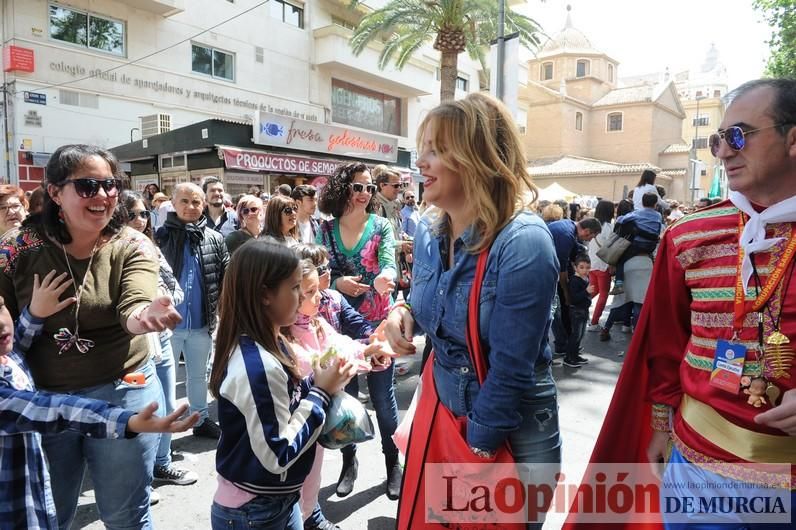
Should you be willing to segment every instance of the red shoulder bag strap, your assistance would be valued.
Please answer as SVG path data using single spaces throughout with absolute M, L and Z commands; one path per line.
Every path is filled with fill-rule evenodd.
M 480 295 L 486 269 L 487 260 L 491 246 L 481 251 L 478 257 L 475 275 L 469 296 L 467 330 L 466 335 L 467 345 L 471 360 L 471 364 L 475 369 L 479 384 L 483 384 L 487 375 L 488 367 L 488 361 L 483 352 L 482 344 L 480 338 L 480 329 L 479 324 L 480 318 Z

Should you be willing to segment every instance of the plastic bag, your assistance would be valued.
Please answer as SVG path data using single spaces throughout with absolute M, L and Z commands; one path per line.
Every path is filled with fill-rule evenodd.
M 399 452 L 405 456 L 410 433 L 418 401 L 420 397 L 422 386 L 422 379 L 419 380 L 410 404 L 405 414 L 392 437 Z
M 339 449 L 353 443 L 360 443 L 374 438 L 374 426 L 364 406 L 355 398 L 344 392 L 339 392 L 332 397 L 323 428 L 317 441 L 326 449 Z

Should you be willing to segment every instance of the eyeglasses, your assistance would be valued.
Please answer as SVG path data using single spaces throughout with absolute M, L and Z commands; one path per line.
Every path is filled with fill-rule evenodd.
M 416 197 L 409 195 L 411 196 L 405 196 L 404 199 L 407 200 L 414 200 L 415 198 Z
M 373 195 L 376 191 L 376 186 L 373 184 L 367 184 L 367 185 L 360 183 L 354 183 L 350 185 L 352 189 L 355 193 L 362 193 L 366 191 L 367 193 Z
M 151 215 L 150 211 L 146 210 L 142 210 L 137 212 L 133 211 L 128 212 L 128 222 L 132 222 L 137 218 L 144 220 L 148 220 Z
M 777 124 L 745 131 L 739 126 L 732 126 L 722 131 L 710 135 L 708 142 L 712 155 L 717 158 L 720 147 L 721 140 L 724 139 L 728 146 L 735 151 L 740 151 L 745 147 L 746 143 L 745 136 L 760 131 L 773 128 L 785 126 L 790 124 L 785 123 L 783 124 Z
M 299 208 L 289 206 L 282 209 L 282 213 L 286 215 L 291 215 L 297 212 Z
M 329 272 L 329 270 L 330 270 L 328 265 L 321 265 L 317 267 L 316 268 L 317 273 L 320 277 L 321 276 Z
M 9 211 L 7 212 L 19 211 L 23 209 L 23 205 L 20 203 L 14 203 L 10 204 L 0 205 L 0 212 L 2 212 Z
M 241 209 L 241 213 L 243 216 L 247 216 L 251 213 L 257 214 L 261 208 L 257 207 L 244 207 L 242 208 Z
M 107 179 L 84 178 L 80 178 L 66 181 L 63 185 L 72 184 L 75 186 L 75 190 L 78 195 L 83 198 L 92 198 L 98 194 L 100 187 L 104 189 L 108 197 L 116 197 L 121 187 L 121 180 L 113 178 Z

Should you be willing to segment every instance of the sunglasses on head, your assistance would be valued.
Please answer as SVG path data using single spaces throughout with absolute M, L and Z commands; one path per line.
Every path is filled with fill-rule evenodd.
M 150 211 L 142 210 L 143 211 L 136 212 L 132 211 L 128 212 L 128 221 L 131 222 L 138 218 L 144 220 L 148 220 L 151 215 Z
M 330 270 L 328 265 L 321 265 L 316 267 L 317 275 L 321 276 L 325 274 Z
M 64 185 L 71 184 L 75 185 L 75 190 L 78 195 L 83 198 L 92 198 L 98 194 L 100 187 L 104 190 L 108 197 L 116 197 L 121 187 L 121 180 L 113 178 L 107 179 L 83 178 L 79 178 L 65 181 Z
M 244 207 L 242 208 L 241 209 L 241 214 L 244 216 L 250 215 L 248 214 L 253 213 L 255 214 L 259 212 L 260 208 L 258 207 Z
M 726 142 L 729 147 L 735 151 L 740 151 L 746 146 L 746 136 L 759 131 L 784 126 L 789 124 L 776 124 L 765 127 L 745 131 L 739 126 L 732 126 L 713 134 L 709 136 L 708 144 L 713 157 L 717 157 L 722 139 Z
M 356 193 L 361 193 L 366 192 L 371 195 L 376 192 L 376 185 L 372 184 L 352 183 L 351 186 L 352 190 Z
M 291 206 L 287 206 L 282 209 L 282 213 L 287 215 L 291 215 L 297 212 L 299 208 Z

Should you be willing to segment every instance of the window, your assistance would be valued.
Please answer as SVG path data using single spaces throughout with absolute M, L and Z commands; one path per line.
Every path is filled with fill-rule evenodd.
M 608 64 L 608 78 L 609 82 L 614 82 L 614 67 L 612 64 Z
M 610 132 L 622 131 L 623 125 L 623 116 L 621 112 L 615 112 L 607 115 L 607 131 Z
M 698 115 L 693 118 L 692 123 L 693 126 L 709 126 L 709 116 L 707 115 Z
M 160 158 L 161 166 L 161 170 L 170 169 L 182 169 L 187 168 L 187 155 L 182 154 L 180 155 L 161 155 Z
M 125 56 L 125 26 L 124 22 L 113 19 L 71 9 L 52 3 L 49 7 L 49 21 L 50 37 L 57 40 L 88 48 L 121 56 Z
M 692 140 L 692 147 L 695 149 L 707 149 L 708 145 L 708 138 L 704 137 L 697 137 Z
M 695 97 L 698 98 L 699 98 L 703 97 L 703 93 L 700 89 L 699 91 L 696 91 Z
M 718 98 L 721 97 L 721 91 L 719 90 L 714 90 L 713 95 L 714 98 Z
M 263 63 L 264 61 L 264 49 L 261 47 L 255 46 L 255 59 L 257 63 Z
M 576 112 L 575 117 L 575 129 L 579 131 L 583 131 L 583 114 L 580 112 Z
M 586 60 L 578 60 L 576 64 L 576 77 L 580 78 L 589 75 L 589 69 L 590 63 Z
M 192 71 L 198 73 L 227 80 L 234 81 L 234 55 L 220 50 L 199 45 L 192 44 Z
M 542 63 L 541 69 L 542 67 L 541 78 L 543 80 L 549 80 L 553 79 L 553 62 Z
M 303 10 L 302 8 L 295 6 L 283 0 L 269 0 L 269 13 L 271 17 L 296 27 L 300 28 L 304 28 Z
M 459 76 L 459 77 L 456 78 L 456 90 L 467 92 L 468 90 L 469 80 Z
M 336 79 L 332 79 L 332 121 L 338 123 L 394 135 L 400 135 L 402 122 L 401 114 L 402 102 L 400 98 L 368 89 Z
M 61 89 L 59 92 L 59 100 L 62 105 L 78 106 L 88 108 L 99 108 L 99 97 L 95 94 L 90 94 L 68 90 Z

